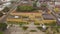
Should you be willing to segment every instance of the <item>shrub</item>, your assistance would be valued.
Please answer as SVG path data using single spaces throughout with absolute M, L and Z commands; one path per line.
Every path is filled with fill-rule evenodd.
M 34 25 L 40 25 L 40 23 L 34 23 Z
M 3 34 L 3 32 L 0 32 L 0 34 Z
M 27 23 L 25 22 L 19 22 L 18 24 L 21 26 Z
M 30 32 L 38 32 L 35 30 L 30 30 Z
M 0 12 L 0 17 L 4 16 L 2 15 L 4 14 Z
M 42 4 L 41 7 L 41 9 L 47 11 L 47 4 Z
M 18 6 L 17 9 L 17 11 L 21 12 L 19 11 L 23 12 L 28 11 L 33 11 L 35 9 L 31 6 Z
M 40 30 L 43 28 L 41 27 L 36 27 Z
M 6 12 L 10 11 L 9 10 L 9 9 L 10 8 L 6 7 L 1 11 Z
M 50 26 L 56 26 L 56 22 L 54 21 L 51 23 L 45 23 L 45 25 Z
M 60 26 L 59 26 L 52 27 L 52 30 L 54 30 L 54 33 L 55 31 L 59 33 L 59 30 Z
M 7 24 L 5 23 L 0 23 L 0 30 L 4 31 L 7 27 Z
M 27 30 L 28 27 L 24 27 L 26 26 L 22 27 L 24 29 L 22 30 Z
M 41 7 L 46 7 L 48 5 L 46 4 L 42 4 Z
M 37 1 L 36 0 L 33 4 L 33 7 L 36 7 L 37 3 L 36 5 Z
M 56 12 L 59 12 L 59 8 L 54 8 L 55 13 Z

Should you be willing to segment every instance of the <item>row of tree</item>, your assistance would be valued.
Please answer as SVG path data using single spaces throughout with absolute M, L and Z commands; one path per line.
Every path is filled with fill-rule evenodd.
M 10 8 L 6 7 L 1 11 L 0 12 L 0 17 L 2 17 L 4 15 L 3 12 L 5 13 L 9 11 L 9 9 Z
M 34 10 L 38 9 L 38 8 L 35 8 L 36 7 L 36 3 L 33 4 L 33 6 L 26 6 L 24 5 L 24 6 L 19 6 L 17 7 L 17 11 L 19 11 L 19 12 L 25 12 L 28 11 L 28 12 L 31 11 L 32 12 Z M 47 9 L 47 4 L 42 4 L 41 7 L 40 6 L 41 10 L 46 10 Z M 34 6 L 35 6 L 35 7 Z
M 17 11 L 22 12 L 28 11 L 32 11 L 36 9 L 35 8 L 31 6 L 18 6 L 17 9 Z
M 3 31 L 7 29 L 7 24 L 5 23 L 0 23 L 0 31 Z

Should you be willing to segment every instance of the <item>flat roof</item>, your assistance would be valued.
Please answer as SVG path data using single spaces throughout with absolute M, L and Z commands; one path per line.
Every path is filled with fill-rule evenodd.
M 48 14 L 44 13 L 46 14 L 42 14 L 42 15 L 45 21 L 46 20 L 54 20 L 54 17 L 52 15 Z

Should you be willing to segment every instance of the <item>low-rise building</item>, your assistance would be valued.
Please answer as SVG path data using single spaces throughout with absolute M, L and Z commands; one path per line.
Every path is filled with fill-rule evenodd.
M 8 2 L 12 0 L 10 0 L 0 0 L 3 2 Z
M 28 12 L 24 13 L 26 12 L 16 12 L 14 11 L 9 14 L 11 15 L 7 17 L 7 22 L 16 22 L 14 23 L 20 22 L 24 22 L 33 23 L 31 22 L 40 23 L 53 23 L 51 22 L 56 21 L 52 15 L 50 15 L 46 14 L 48 15 L 44 14 L 46 16 L 43 16 L 42 12 L 32 13 L 33 12 L 26 13 Z M 50 17 L 50 18 L 49 19 L 49 17 Z
M 38 10 L 35 12 L 19 12 L 15 10 L 14 11 L 13 10 L 7 18 L 7 22 L 14 22 L 12 23 L 24 22 L 33 23 L 31 22 L 38 23 L 52 23 L 54 20 L 56 22 L 55 18 L 53 17 L 54 16 L 48 13 L 49 14 L 43 14 L 43 11 L 42 10 Z M 20 6 L 25 5 L 32 6 L 32 4 L 30 4 L 32 2 L 29 0 L 30 1 L 25 0 L 27 1 L 22 2 L 24 1 L 21 1 Z M 29 1 L 30 3 L 28 3 Z

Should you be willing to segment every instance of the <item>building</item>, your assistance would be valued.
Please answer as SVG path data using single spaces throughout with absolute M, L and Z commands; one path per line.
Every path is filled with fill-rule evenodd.
M 8 2 L 12 0 L 10 0 L 0 0 L 3 2 Z
M 11 22 L 15 23 L 14 22 L 16 23 L 19 22 L 24 22 L 33 23 L 31 22 L 38 23 L 50 23 L 54 21 L 56 21 L 52 15 L 50 15 L 52 16 L 48 15 L 46 16 L 45 14 L 45 18 L 42 13 L 42 12 L 37 13 L 39 12 L 35 13 L 30 13 L 32 12 L 28 13 L 22 12 L 16 12 L 14 11 L 9 14 L 11 15 L 7 17 L 7 21 L 8 23 Z M 50 18 L 48 17 L 50 16 Z
M 17 12 L 15 9 L 14 12 L 13 10 L 7 18 L 7 22 L 10 23 L 10 22 L 13 23 L 24 22 L 33 23 L 31 22 L 38 23 L 52 23 L 54 20 L 56 22 L 55 18 L 50 14 L 49 13 L 47 14 L 43 14 L 43 11 L 42 10 L 38 10 L 38 12 Z M 28 3 L 28 2 L 32 2 L 30 0 L 28 1 L 23 1 L 25 2 L 21 1 L 20 5 L 22 6 L 23 5 L 30 5 L 28 6 L 33 5 Z

